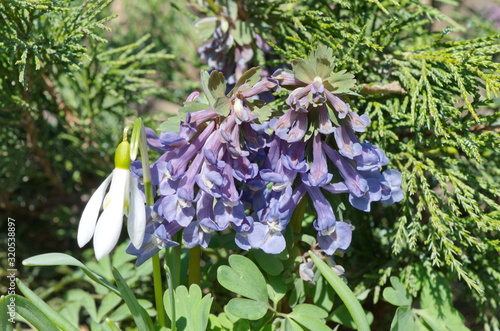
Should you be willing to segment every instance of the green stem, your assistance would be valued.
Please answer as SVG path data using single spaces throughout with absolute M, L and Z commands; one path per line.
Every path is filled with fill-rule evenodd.
M 165 265 L 165 269 L 166 273 L 168 290 L 170 295 L 169 294 L 170 300 L 170 305 L 171 309 L 170 313 L 172 320 L 171 327 L 171 331 L 176 331 L 176 323 L 177 317 L 176 319 L 175 300 L 175 295 L 174 286 L 173 288 L 171 273 L 169 268 L 168 265 Z
M 155 205 L 154 204 L 154 199 L 151 182 L 144 182 L 144 187 L 146 198 L 146 205 L 151 206 Z M 147 202 L 151 201 L 151 204 Z
M 163 289 L 161 267 L 159 256 L 157 253 L 152 258 L 154 290 L 156 307 L 157 311 L 157 321 L 160 326 L 166 327 L 166 313 L 164 308 L 163 297 Z M 144 181 L 144 189 L 146 196 L 146 205 L 150 206 L 154 205 L 153 188 L 151 181 Z
M 161 270 L 159 255 L 156 254 L 152 257 L 153 271 L 154 290 L 157 313 L 157 323 L 161 326 L 167 327 L 166 320 L 166 315 L 163 302 L 163 290 Z
M 175 246 L 166 249 L 165 257 L 166 265 L 170 268 L 170 272 L 172 277 L 172 284 L 174 289 L 180 285 L 181 271 L 181 246 Z M 180 242 L 182 239 L 178 233 L 171 237 L 173 241 Z
M 307 198 L 303 197 L 297 205 L 292 215 L 291 221 L 292 229 L 294 234 L 297 234 L 302 232 L 302 222 L 304 219 L 306 209 L 307 205 Z
M 201 277 L 201 268 L 200 264 L 201 256 L 201 250 L 200 246 L 197 245 L 189 250 L 189 270 L 188 283 L 189 285 L 194 284 L 200 285 Z
M 151 182 L 151 178 L 148 154 L 148 149 L 146 141 L 146 135 L 144 127 L 142 123 L 142 119 L 137 118 L 133 126 L 132 140 L 133 146 L 131 158 L 135 159 L 137 155 L 137 151 L 140 151 L 142 165 L 144 190 L 146 198 L 146 206 L 154 206 L 154 197 L 153 186 Z M 162 327 L 167 327 L 167 319 L 163 299 L 163 292 L 162 275 L 159 254 L 155 254 L 152 258 L 153 274 L 154 293 L 157 312 L 157 323 Z M 132 125 L 128 125 L 124 131 L 124 139 L 126 139 L 128 131 Z

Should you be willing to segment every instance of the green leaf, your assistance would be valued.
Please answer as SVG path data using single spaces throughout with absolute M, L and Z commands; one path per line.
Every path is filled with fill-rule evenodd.
M 120 297 L 113 293 L 108 293 L 103 299 L 100 304 L 97 314 L 97 319 L 95 320 L 99 322 L 104 319 L 106 315 L 114 309 L 122 301 L 121 297 Z
M 268 254 L 259 249 L 255 249 L 257 250 L 252 250 L 254 256 L 256 260 L 259 265 L 266 273 L 270 275 L 275 276 L 280 275 L 283 270 L 283 264 L 279 258 L 276 255 Z
M 304 285 L 304 281 L 300 278 L 295 278 L 291 293 L 289 297 L 289 303 L 291 307 L 304 302 L 306 298 L 306 294 Z
M 325 319 L 328 315 L 328 313 L 319 307 L 311 304 L 301 304 L 294 307 L 292 311 L 288 316 L 297 322 L 304 326 L 309 330 L 321 331 L 322 330 L 331 330 L 325 323 Z
M 52 320 L 48 318 L 44 312 L 40 309 L 38 305 L 23 297 L 18 295 L 8 295 L 0 299 L 0 304 L 2 307 L 0 311 L 6 311 L 6 306 L 11 302 L 11 298 L 14 298 L 15 306 L 15 312 L 33 326 L 36 330 L 53 331 L 58 331 L 60 330 Z M 0 326 L 2 326 L 2 330 L 12 330 L 12 324 L 7 320 L 11 317 L 5 318 L 2 316 Z M 64 330 L 74 330 L 78 331 L 78 329 L 72 325 L 68 325 L 69 328 L 61 328 Z
M 427 325 L 434 331 L 440 331 L 453 330 L 448 327 L 445 321 L 441 320 L 437 317 L 430 311 L 425 309 L 423 310 L 418 309 L 414 309 L 413 311 L 424 320 Z
M 320 276 L 316 282 L 315 286 L 313 288 L 313 303 L 329 312 L 332 308 L 334 303 L 334 296 L 335 294 L 332 288 L 328 284 L 325 278 Z
M 361 305 L 353 293 L 349 288 L 337 274 L 335 274 L 331 268 L 310 250 L 309 252 L 311 258 L 318 269 L 339 296 L 346 306 L 351 314 L 358 330 L 361 331 L 368 331 L 370 330 L 366 315 Z
M 261 318 L 267 313 L 268 307 L 265 303 L 253 300 L 242 298 L 232 298 L 229 302 L 225 307 L 228 312 L 238 317 L 250 320 L 257 320 Z
M 200 75 L 200 79 L 203 91 L 206 98 L 212 108 L 215 102 L 215 98 L 212 95 L 210 91 L 208 85 L 209 87 L 210 74 L 206 71 L 201 71 Z
M 37 307 L 39 311 L 49 319 L 56 325 L 60 328 L 64 330 L 78 330 L 78 328 L 73 325 L 62 315 L 56 311 L 47 304 L 22 282 L 18 278 L 16 281 L 17 287 L 29 301 Z
M 23 261 L 23 265 L 30 266 L 43 266 L 66 265 L 75 266 L 81 268 L 87 276 L 99 284 L 105 287 L 110 290 L 114 293 L 120 295 L 119 290 L 101 276 L 95 273 L 86 266 L 81 262 L 69 255 L 60 253 L 47 253 L 28 258 Z
M 217 114 L 225 116 L 229 114 L 230 108 L 230 103 L 228 98 L 224 96 L 225 97 L 220 97 L 216 99 L 214 106 L 214 110 Z
M 269 276 L 268 279 L 268 283 L 267 287 L 268 291 L 268 295 L 273 302 L 276 306 L 280 300 L 284 297 L 287 291 L 287 286 L 283 280 L 281 276 Z
M 213 314 L 210 314 L 209 317 L 209 323 L 208 330 L 220 331 L 223 330 L 223 327 L 217 316 Z
M 264 277 L 256 265 L 249 259 L 243 256 L 237 255 L 230 255 L 229 260 L 230 266 L 220 266 L 217 271 L 217 278 L 220 284 L 227 289 L 250 299 L 238 298 L 234 298 L 226 305 L 227 311 L 236 316 L 247 319 L 255 320 L 263 317 L 269 308 L 268 300 L 267 287 Z
M 15 303 L 16 298 L 14 294 L 0 297 L 0 316 L 3 318 L 0 318 L 0 330 L 11 331 L 13 330 L 12 323 L 8 320 L 16 317 L 16 301 Z M 8 315 L 10 311 L 13 315 Z
M 226 313 L 220 313 L 217 318 L 218 318 L 218 320 L 222 326 L 223 327 L 229 330 L 231 330 L 232 329 L 234 324 L 232 320 L 230 319 Z
M 351 73 L 346 73 L 346 69 L 338 72 L 334 73 L 324 82 L 325 88 L 331 92 L 336 94 L 347 93 L 352 94 L 351 88 L 355 85 L 356 80 L 354 79 L 354 75 L 350 74 Z
M 192 284 L 188 290 L 185 286 L 180 286 L 175 290 L 174 297 L 176 326 L 180 330 L 205 330 L 207 326 L 209 318 L 209 314 L 213 299 L 210 294 L 203 296 L 200 288 L 197 284 Z M 164 302 L 165 308 L 170 319 L 172 320 L 171 311 L 171 303 L 169 290 L 164 292 Z
M 249 69 L 244 73 L 242 75 L 234 86 L 233 91 L 238 91 L 239 87 L 247 83 L 250 87 L 251 86 L 255 85 L 260 79 L 261 69 L 260 67 L 253 67 Z
M 57 312 L 62 316 L 69 322 L 74 325 L 78 325 L 79 321 L 79 314 L 82 307 L 82 306 L 81 302 L 69 301 L 66 300 L 64 306 Z
M 216 71 L 212 71 L 210 75 L 205 71 L 201 71 L 201 82 L 203 91 L 210 105 L 215 109 L 215 103 L 218 98 L 225 97 L 226 87 L 226 82 L 224 76 L 221 72 Z
M 296 60 L 292 60 L 291 63 L 295 77 L 301 81 L 308 84 L 313 82 L 313 81 L 315 77 L 314 69 L 309 60 L 307 59 L 300 59 Z
M 207 17 L 197 21 L 194 25 L 194 27 L 199 36 L 201 40 L 206 40 L 212 37 L 213 33 L 215 30 L 217 26 L 217 18 L 215 17 Z
M 217 278 L 220 284 L 227 289 L 248 298 L 267 303 L 268 299 L 266 284 L 264 277 L 256 265 L 249 259 L 240 255 L 231 255 L 229 258 L 229 262 L 230 266 L 220 266 L 217 271 Z
M 173 132 L 178 133 L 180 128 L 180 122 L 184 120 L 187 113 L 190 112 L 194 112 L 199 110 L 210 109 L 210 106 L 202 103 L 191 102 L 187 102 L 185 107 L 181 107 L 176 115 L 170 117 L 157 128 L 161 132 Z
M 180 108 L 179 113 L 181 113 L 185 114 L 188 112 L 194 112 L 202 110 L 206 110 L 211 108 L 210 105 L 204 103 L 196 102 L 184 102 L 184 107 Z
M 134 161 L 136 158 L 138 154 L 141 135 L 141 131 L 143 124 L 142 118 L 138 117 L 137 117 L 134 122 L 131 138 L 130 149 L 130 159 Z
M 451 288 L 449 283 L 443 275 L 438 273 L 432 275 L 433 279 L 425 279 L 420 297 L 420 307 L 429 313 L 425 315 L 431 315 L 435 316 L 437 320 L 444 321 L 450 330 L 459 331 L 469 330 L 464 324 L 465 320 L 458 310 L 453 307 L 453 300 Z
M 411 296 L 406 289 L 404 285 L 398 278 L 393 276 L 389 279 L 393 287 L 388 287 L 384 289 L 383 294 L 383 298 L 390 303 L 396 306 L 411 306 L 412 302 Z
M 226 82 L 223 73 L 216 71 L 212 71 L 210 75 L 208 84 L 208 88 L 212 96 L 216 99 L 220 97 L 225 97 L 226 95 Z
M 328 313 L 324 310 L 323 309 L 312 304 L 300 304 L 294 307 L 293 306 L 293 311 L 288 315 L 293 316 L 306 316 L 317 319 L 325 319 L 328 315 Z
M 303 331 L 304 329 L 296 322 L 290 318 L 286 316 L 285 321 L 284 330 L 287 331 Z
M 116 268 L 113 268 L 113 274 L 115 278 L 118 289 L 122 296 L 129 309 L 136 324 L 139 330 L 154 330 L 154 326 L 152 321 L 146 311 L 139 303 L 135 297 L 132 291 L 129 287 Z
M 182 121 L 181 117 L 171 117 L 164 122 L 158 126 L 158 130 L 162 132 L 178 132 L 180 126 L 180 122 Z
M 79 308 L 84 307 L 86 311 L 90 316 L 92 320 L 97 320 L 97 311 L 95 302 L 92 296 L 87 292 L 83 290 L 79 289 L 71 289 L 66 294 L 66 302 L 71 302 L 71 301 L 79 303 Z
M 310 59 L 311 63 L 313 63 L 313 67 L 315 72 L 315 76 L 320 76 L 323 80 L 329 77 L 332 72 L 334 67 L 334 63 L 333 50 L 325 45 L 321 45 L 323 46 L 318 47 L 315 51 L 311 52 Z
M 254 37 L 254 33 L 251 26 L 247 21 L 237 20 L 235 24 L 234 28 L 232 31 L 232 36 L 233 36 L 236 43 L 241 46 L 246 45 L 248 45 L 253 41 Z
M 414 331 L 416 328 L 415 320 L 414 319 L 412 309 L 408 307 L 399 307 L 396 311 L 396 313 L 391 324 L 391 331 Z
M 347 308 L 343 303 L 342 305 L 333 311 L 329 318 L 332 321 L 348 327 L 353 329 L 357 328 L 352 318 L 350 313 Z

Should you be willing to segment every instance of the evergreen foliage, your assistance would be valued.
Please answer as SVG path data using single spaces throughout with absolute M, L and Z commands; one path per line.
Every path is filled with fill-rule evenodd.
M 12 217 L 16 215 L 30 219 L 35 217 L 65 219 L 74 214 L 67 206 L 80 206 L 80 192 L 88 192 L 94 185 L 88 178 L 103 175 L 109 168 L 108 162 L 123 118 L 135 113 L 130 107 L 132 103 L 143 103 L 147 96 L 164 93 L 164 89 L 153 79 L 157 72 L 151 66 L 173 57 L 163 51 L 156 52 L 148 34 L 125 46 L 110 48 L 102 32 L 110 30 L 105 24 L 117 15 L 101 15 L 110 0 L 92 0 L 77 4 L 68 0 L 40 1 L 16 1 L 0 1 L 0 101 L 0 119 L 2 127 L 0 135 L 2 161 L 0 183 L 3 188 L 0 200 L 2 207 Z M 65 223 L 62 227 L 72 225 Z

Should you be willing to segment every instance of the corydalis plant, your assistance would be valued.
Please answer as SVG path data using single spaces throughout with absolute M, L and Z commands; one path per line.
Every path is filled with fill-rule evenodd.
M 171 243 L 172 235 L 182 230 L 185 244 L 190 247 L 197 245 L 207 247 L 212 233 L 232 227 L 235 231 L 235 242 L 241 249 L 261 248 L 265 253 L 278 254 L 286 248 L 285 233 L 297 204 L 308 194 L 317 215 L 313 224 L 319 245 L 325 254 L 332 255 L 338 250 L 346 250 L 351 242 L 352 228 L 348 221 L 337 220 L 330 202 L 324 193 L 349 194 L 349 201 L 356 208 L 369 212 L 372 201 L 395 202 L 402 199 L 400 173 L 391 169 L 382 172 L 381 168 L 389 162 L 382 150 L 367 142 L 360 142 L 354 132 L 364 132 L 370 122 L 368 117 L 355 114 L 340 94 L 354 94 L 350 90 L 354 83 L 353 75 L 334 72 L 334 60 L 330 49 L 320 48 L 305 59 L 293 61 L 293 72 L 279 70 L 270 78 L 260 79 L 260 68 L 253 68 L 243 74 L 230 92 L 226 94 L 227 84 L 220 72 L 202 73 L 202 85 L 206 103 L 197 103 L 198 92 L 189 96 L 183 110 L 187 113 L 185 121 L 180 122 L 177 131 L 164 131 L 158 136 L 150 129 L 148 142 L 152 148 L 163 153 L 151 167 L 152 181 L 157 188 L 157 198 L 151 217 L 145 242 Z M 290 89 L 283 109 L 275 104 L 267 104 L 258 97 L 278 88 Z M 155 247 L 147 243 L 142 250 L 128 250 L 143 262 Z
M 270 52 L 271 48 L 267 42 L 257 33 L 254 30 L 254 24 L 249 17 L 240 17 L 247 15 L 242 1 L 227 1 L 224 6 L 215 6 L 211 7 L 216 16 L 211 16 L 200 19 L 195 24 L 195 26 L 205 42 L 198 50 L 201 60 L 205 62 L 212 68 L 222 72 L 227 79 L 228 83 L 232 85 L 238 80 L 249 67 L 249 64 L 254 57 L 256 52 Z

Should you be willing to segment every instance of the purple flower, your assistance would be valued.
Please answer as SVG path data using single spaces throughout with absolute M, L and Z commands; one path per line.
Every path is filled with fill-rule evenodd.
M 249 152 L 241 149 L 240 136 L 240 125 L 237 124 L 235 115 L 234 114 L 230 116 L 222 123 L 219 131 L 222 142 L 226 143 L 228 149 L 235 158 L 243 156 L 248 156 Z
M 334 135 L 338 148 L 340 154 L 350 159 L 352 159 L 356 156 L 360 155 L 362 152 L 362 147 L 354 133 L 351 127 L 346 125 L 335 128 Z
M 137 256 L 136 266 L 138 267 L 157 253 L 163 248 L 178 246 L 177 242 L 170 240 L 175 233 L 179 231 L 182 227 L 175 222 L 169 223 L 165 222 L 161 223 L 153 222 L 146 229 L 143 242 L 140 248 L 137 250 L 131 242 L 126 249 L 126 253 Z
M 252 248 L 252 247 L 249 242 L 248 237 L 248 233 L 253 230 L 254 221 L 252 217 L 250 216 L 246 216 L 245 220 L 243 221 L 241 225 L 237 226 L 232 225 L 236 232 L 235 238 L 235 242 L 237 246 L 244 250 L 248 250 Z
M 219 169 L 213 164 L 205 163 L 202 168 L 201 172 L 195 176 L 196 182 L 200 189 L 216 198 L 221 197 L 221 188 L 224 184 L 225 179 L 223 177 Z
M 340 120 L 346 117 L 350 110 L 350 108 L 349 104 L 345 103 L 340 97 L 327 90 L 325 90 L 325 94 L 327 99 L 329 103 L 332 107 L 334 109 L 338 112 L 338 116 Z
M 333 132 L 334 132 L 335 128 L 330 118 L 330 115 L 328 109 L 326 105 L 321 105 L 319 108 L 319 115 L 318 113 L 319 119 L 319 124 L 318 131 L 323 134 L 327 135 Z
M 323 104 L 326 100 L 325 95 L 324 97 L 325 88 L 323 84 L 323 81 L 321 77 L 317 76 L 313 81 L 311 85 L 311 97 L 312 103 L 314 106 L 318 106 L 323 105 Z
M 382 198 L 381 189 L 381 183 L 377 179 L 373 178 L 367 178 L 368 188 L 369 188 L 362 196 L 358 197 L 351 194 L 350 193 L 349 200 L 352 206 L 358 209 L 366 212 L 370 212 L 370 203 L 374 201 L 378 201 Z
M 349 111 L 350 123 L 350 125 L 354 131 L 359 132 L 365 132 L 366 128 L 371 122 L 370 118 L 365 114 L 364 114 L 360 116 L 357 114 L 353 112 Z
M 309 196 L 317 213 L 317 219 L 313 223 L 313 225 L 317 231 L 322 231 L 331 227 L 335 226 L 336 218 L 334 214 L 331 206 L 324 196 L 321 192 L 320 188 L 316 187 L 306 186 L 306 189 Z
M 306 142 L 297 142 L 289 145 L 287 143 L 281 151 L 281 162 L 284 167 L 288 169 L 299 173 L 303 173 L 308 171 L 309 167 L 305 160 L 305 152 Z
M 308 121 L 307 114 L 305 113 L 293 110 L 289 110 L 277 120 L 271 121 L 270 126 L 275 132 L 276 135 L 290 143 L 296 142 L 300 141 L 304 137 L 308 127 Z
M 310 84 L 303 87 L 299 87 L 293 90 L 289 95 L 286 101 L 286 103 L 290 106 L 292 110 L 299 112 L 308 112 L 309 105 L 311 104 L 309 96 L 310 92 L 313 99 L 312 84 Z M 315 94 L 317 95 L 317 90 Z
M 184 229 L 183 236 L 184 242 L 188 248 L 192 248 L 197 245 L 207 249 L 211 236 L 211 234 L 216 231 L 222 231 L 223 229 L 216 223 L 211 219 L 204 218 L 192 222 Z
M 383 151 L 378 147 L 370 143 L 361 143 L 362 148 L 361 153 L 353 158 L 356 163 L 357 170 L 362 171 L 371 171 L 378 170 L 379 168 L 388 164 L 389 160 Z
M 188 225 L 194 217 L 195 213 L 195 209 L 192 201 L 187 200 L 185 196 L 179 195 L 179 191 L 175 194 L 161 197 L 155 204 L 155 210 L 159 215 L 165 219 L 170 222 L 176 222 L 180 225 L 184 227 Z
M 263 166 L 263 169 L 259 172 L 260 176 L 265 182 L 272 183 L 272 189 L 276 191 L 282 190 L 292 185 L 297 173 L 296 171 L 288 168 L 283 164 L 282 151 L 284 149 L 288 149 L 286 142 L 276 137 L 269 143 L 269 149 L 267 152 L 267 156 Z
M 269 254 L 280 254 L 285 248 L 287 244 L 283 235 L 286 225 L 280 222 L 279 215 L 278 206 L 274 205 L 270 210 L 267 216 L 267 222 L 256 222 L 253 224 L 253 228 L 248 234 L 248 241 L 252 248 L 259 248 Z
M 369 187 L 366 179 L 362 176 L 337 152 L 325 143 L 323 141 L 323 148 L 326 154 L 335 165 L 339 171 L 340 175 L 344 178 L 345 184 L 348 188 L 350 193 L 356 197 L 360 197 L 364 195 L 369 189 Z
M 404 197 L 404 193 L 401 189 L 402 180 L 401 179 L 401 173 L 394 169 L 386 169 L 382 174 L 384 180 L 381 180 L 382 190 L 383 194 L 382 203 L 385 204 L 390 204 L 401 201 Z
M 229 223 L 230 222 L 237 226 L 241 225 L 245 218 L 244 207 L 242 201 L 233 202 L 220 200 L 214 205 L 215 221 L 222 229 L 226 228 Z
M 152 183 L 159 186 L 160 193 L 163 195 L 170 195 L 174 194 L 177 188 L 179 179 L 184 175 L 187 166 L 202 148 L 212 133 L 216 124 L 212 121 L 192 142 L 172 151 L 168 151 L 159 158 L 152 166 Z
M 352 237 L 352 227 L 350 224 L 340 221 L 333 226 L 321 231 L 318 231 L 317 239 L 320 246 L 324 251 L 327 255 L 333 255 L 337 249 L 345 250 L 349 247 Z
M 306 185 L 311 186 L 318 186 L 318 187 L 326 185 L 330 183 L 332 179 L 332 174 L 328 173 L 328 167 L 326 158 L 322 147 L 321 138 L 319 134 L 318 134 L 313 137 L 312 145 L 313 149 L 313 161 L 311 166 L 310 171 L 306 176 L 302 176 L 302 180 Z
M 300 264 L 299 267 L 299 274 L 300 278 L 312 284 L 316 284 L 313 280 L 315 273 L 315 266 L 312 260 L 308 258 L 308 261 Z
M 205 110 L 201 110 L 196 112 L 186 114 L 186 122 L 181 124 L 181 133 L 184 130 L 189 132 L 192 134 L 197 132 L 197 130 L 201 124 L 213 119 L 218 116 L 216 112 L 210 108 Z
M 171 132 L 163 132 L 159 138 L 159 140 L 166 150 L 171 150 L 183 147 L 185 145 L 188 143 L 188 140 L 177 133 Z
M 293 64 L 299 79 L 292 73 L 279 70 L 270 78 L 262 79 L 254 84 L 241 80 L 227 96 L 220 97 L 229 113 L 223 115 L 210 108 L 187 114 L 177 133 L 165 131 L 158 136 L 151 130 L 148 135 L 149 147 L 165 153 L 152 165 L 152 183 L 158 187 L 159 196 L 153 209 L 166 221 L 148 224 L 144 247 L 133 251 L 141 263 L 154 254 L 163 246 L 172 245 L 169 233 L 183 229 L 183 241 L 189 249 L 197 245 L 207 248 L 213 231 L 225 231 L 229 225 L 236 231 L 235 242 L 242 249 L 258 248 L 269 254 L 278 254 L 286 248 L 285 230 L 298 203 L 307 192 L 317 215 L 313 225 L 318 233 L 318 244 L 329 256 L 339 249 L 346 250 L 352 238 L 352 227 L 346 222 L 337 222 L 332 206 L 323 194 L 322 189 L 334 194 L 349 194 L 349 202 L 357 209 L 369 211 L 371 201 L 395 202 L 402 199 L 401 173 L 390 169 L 382 173 L 380 167 L 387 165 L 389 161 L 381 149 L 369 143 L 360 143 L 355 133 L 365 131 L 370 122 L 368 116 L 354 114 L 337 93 L 348 93 L 349 83 L 355 84 L 352 76 L 343 72 L 331 74 L 328 64 L 322 62 L 315 66 L 310 62 L 299 60 Z M 285 102 L 291 108 L 281 116 L 259 124 L 255 121 L 262 113 L 265 102 L 259 98 L 277 87 L 277 82 L 292 89 Z M 205 45 L 206 50 L 211 47 L 223 50 L 225 46 L 233 44 L 228 30 L 218 26 L 210 45 Z M 237 45 L 242 67 L 246 64 L 245 56 L 250 54 L 248 45 Z M 314 274 L 307 263 L 301 266 L 301 276 L 311 281 Z M 188 98 L 184 106 L 192 107 L 199 94 L 193 93 Z M 336 150 L 324 141 L 332 133 Z M 314 59 L 329 57 L 328 52 L 319 51 Z M 344 180 L 332 184 L 333 175 L 338 173 Z M 256 68 L 247 77 L 257 74 Z M 140 169 L 134 169 L 136 173 L 140 176 Z M 350 81 L 347 85 L 339 82 Z
M 154 130 L 148 127 L 145 127 L 146 134 L 148 146 L 151 149 L 158 152 L 162 152 L 166 151 L 158 136 L 154 131 Z

